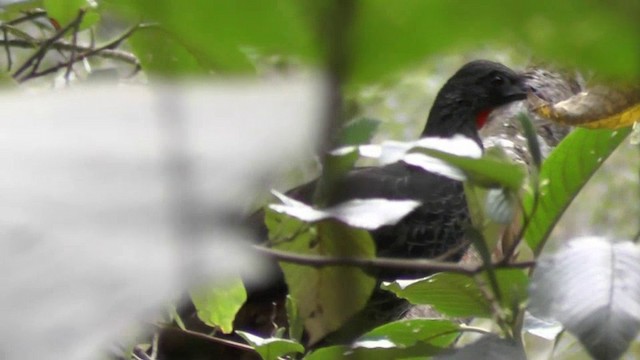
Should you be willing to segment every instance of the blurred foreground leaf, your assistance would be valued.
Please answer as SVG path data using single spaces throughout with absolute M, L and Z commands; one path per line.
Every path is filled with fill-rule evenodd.
M 577 336 L 595 359 L 617 359 L 623 354 L 640 330 L 640 247 L 630 242 L 613 243 L 602 238 L 582 238 L 571 241 L 564 249 L 553 255 L 541 257 L 533 276 L 531 288 L 530 310 L 534 316 L 553 319 L 559 321 L 572 333 Z

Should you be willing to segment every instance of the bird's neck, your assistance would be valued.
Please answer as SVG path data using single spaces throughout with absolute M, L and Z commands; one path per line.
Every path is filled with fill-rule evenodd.
M 477 111 L 471 102 L 463 100 L 454 94 L 449 93 L 449 96 L 444 96 L 438 95 L 433 105 L 429 114 L 426 126 L 421 137 L 440 137 L 449 138 L 458 135 L 462 135 L 472 139 L 482 146 L 478 131 L 478 117 L 484 115 L 485 111 Z

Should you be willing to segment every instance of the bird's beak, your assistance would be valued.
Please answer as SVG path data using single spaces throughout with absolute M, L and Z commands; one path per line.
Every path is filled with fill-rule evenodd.
M 505 97 L 511 101 L 523 100 L 527 98 L 528 92 L 528 87 L 522 81 L 517 83 L 510 86 L 504 93 Z

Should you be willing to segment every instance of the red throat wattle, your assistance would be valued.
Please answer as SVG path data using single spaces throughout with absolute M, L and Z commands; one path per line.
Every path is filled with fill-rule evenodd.
M 486 123 L 489 115 L 492 109 L 487 109 L 479 112 L 476 117 L 476 125 L 478 130 L 482 128 Z

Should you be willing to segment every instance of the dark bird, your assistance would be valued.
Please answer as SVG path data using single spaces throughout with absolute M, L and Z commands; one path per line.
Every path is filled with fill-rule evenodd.
M 416 200 L 423 204 L 394 226 L 386 226 L 372 232 L 376 244 L 378 256 L 410 258 L 433 258 L 441 256 L 462 243 L 465 229 L 470 221 L 462 182 L 399 161 L 383 167 L 364 167 L 354 169 L 338 182 L 328 201 L 330 205 L 356 199 L 383 198 L 397 200 Z M 478 130 L 484 126 L 491 111 L 499 106 L 518 100 L 525 99 L 527 90 L 521 76 L 505 66 L 494 62 L 480 60 L 467 63 L 447 81 L 436 97 L 421 138 L 428 137 L 451 138 L 457 134 L 472 139 L 482 148 Z M 316 180 L 288 192 L 290 196 L 304 202 L 310 202 L 316 186 Z M 461 249 L 448 259 L 456 261 L 465 249 Z M 384 274 L 394 276 L 398 274 Z
M 445 260 L 458 261 L 466 249 L 464 237 L 465 230 L 470 224 L 470 217 L 464 193 L 463 182 L 427 171 L 422 168 L 400 161 L 381 167 L 364 167 L 353 169 L 337 182 L 327 201 L 329 206 L 355 199 L 383 198 L 395 200 L 417 200 L 422 204 L 396 224 L 382 227 L 372 232 L 378 256 L 408 258 L 432 258 L 446 256 Z M 478 60 L 466 64 L 447 81 L 437 95 L 428 117 L 426 126 L 420 137 L 452 138 L 457 135 L 466 137 L 476 142 L 482 148 L 478 130 L 484 126 L 492 110 L 505 104 L 527 98 L 527 89 L 521 76 L 504 65 L 494 62 Z M 282 295 L 287 290 L 283 280 L 279 278 L 275 283 L 265 284 L 262 288 L 251 291 L 247 304 L 269 301 Z M 303 202 L 311 203 L 317 184 L 317 179 L 289 191 L 287 195 Z M 425 275 L 394 271 L 386 271 L 375 274 L 381 279 L 393 279 L 405 276 Z M 254 221 L 261 224 L 261 237 L 266 239 L 266 230 L 262 224 L 262 214 L 258 213 Z
M 364 167 L 353 169 L 338 181 L 326 202 L 328 206 L 355 199 L 383 198 L 395 200 L 417 200 L 422 204 L 395 225 L 382 227 L 372 232 L 378 256 L 410 258 L 431 258 L 449 255 L 446 260 L 457 261 L 465 251 L 463 244 L 465 228 L 471 224 L 462 182 L 399 161 L 382 167 Z M 502 105 L 527 98 L 527 89 L 521 76 L 504 65 L 495 62 L 480 60 L 467 63 L 446 82 L 437 95 L 428 117 L 426 126 L 420 137 L 452 138 L 457 135 L 467 137 L 483 147 L 477 130 L 484 126 L 491 111 Z M 236 328 L 265 336 L 273 329 L 273 314 L 283 312 L 274 309 L 272 302 L 281 310 L 286 289 L 282 274 L 272 282 L 249 289 L 249 298 L 236 319 Z M 313 181 L 287 192 L 289 196 L 307 203 L 311 203 L 318 181 Z M 252 220 L 260 230 L 263 240 L 267 236 L 262 217 L 263 213 L 255 213 Z M 399 272 L 383 272 L 375 275 L 387 279 L 407 275 Z M 388 298 L 390 293 L 381 295 Z

